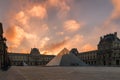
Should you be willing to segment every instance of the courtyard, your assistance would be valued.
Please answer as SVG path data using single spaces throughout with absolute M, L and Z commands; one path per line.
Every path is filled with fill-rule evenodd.
M 7 71 L 0 71 L 0 80 L 120 80 L 120 68 L 118 67 L 38 67 L 32 66 L 28 67 L 30 66 L 20 67 L 13 66 Z

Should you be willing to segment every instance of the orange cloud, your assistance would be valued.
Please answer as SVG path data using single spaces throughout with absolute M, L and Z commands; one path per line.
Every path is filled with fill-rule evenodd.
M 38 45 L 41 50 L 44 49 L 44 48 L 47 44 L 50 39 L 49 37 L 46 37 L 42 38 L 38 43 L 41 45 Z
M 64 1 L 62 2 L 61 2 L 60 6 L 60 10 L 58 14 L 59 17 L 65 17 L 70 10 L 70 6 L 67 5 L 65 1 Z M 61 0 L 59 0 L 59 1 L 60 1 Z
M 14 21 L 14 25 L 15 23 L 16 25 L 21 27 L 27 30 L 31 29 L 30 28 L 30 21 L 32 18 L 33 17 L 39 18 L 39 19 L 43 20 L 47 15 L 47 11 L 45 6 L 41 5 L 31 5 L 30 9 L 29 7 L 26 7 L 22 10 L 15 14 L 12 21 L 11 20 L 12 24 Z
M 69 48 L 67 49 L 75 48 L 79 48 L 80 47 L 82 42 L 83 42 L 83 36 L 81 35 L 75 35 L 75 36 L 71 38 L 69 37 L 65 37 L 63 41 L 55 43 L 49 44 L 45 47 L 46 51 L 43 53 L 48 54 L 52 54 L 57 55 L 58 52 L 64 48 Z
M 10 41 L 14 41 L 13 40 L 16 36 L 16 31 L 15 27 L 9 27 L 6 31 L 5 35 Z
M 29 50 L 25 49 L 24 48 L 25 43 L 29 43 L 26 48 L 30 48 L 35 46 L 40 48 L 40 51 L 45 53 L 46 54 L 56 54 L 62 49 L 65 47 L 69 49 L 73 48 L 74 47 L 79 48 L 79 51 L 82 45 L 81 45 L 84 40 L 84 38 L 83 36 L 79 34 L 75 34 L 75 35 L 71 37 L 71 34 L 70 36 L 68 35 L 64 36 L 63 40 L 55 43 L 53 40 L 51 43 L 51 36 L 54 37 L 54 35 L 50 35 L 49 37 L 49 30 L 50 30 L 48 26 L 44 20 L 47 16 L 48 12 L 47 14 L 49 8 L 52 7 L 56 8 L 58 11 L 58 16 L 62 17 L 67 15 L 66 14 L 69 12 L 70 8 L 71 7 L 67 4 L 67 0 L 47 0 L 40 3 L 34 4 L 23 7 L 22 8 L 20 11 L 13 13 L 15 14 L 10 22 L 9 21 L 10 26 L 14 26 L 13 27 L 9 27 L 6 32 L 6 36 L 8 39 L 10 47 L 9 49 L 11 49 L 15 51 L 18 51 L 15 49 L 22 49 L 19 51 L 24 52 Z M 58 35 L 64 35 L 66 31 L 70 32 L 74 32 L 80 30 L 83 25 L 83 23 L 75 20 L 67 20 L 64 24 L 63 22 L 63 27 L 65 30 L 55 33 Z M 32 21 L 33 17 L 36 21 Z M 38 19 L 39 17 L 39 21 Z M 53 32 L 52 30 L 51 32 Z M 11 24 L 12 23 L 14 24 Z
M 64 25 L 64 29 L 67 31 L 73 32 L 79 30 L 83 24 L 78 22 L 74 20 L 69 20 L 65 22 Z
M 26 15 L 24 11 L 22 11 L 18 12 L 15 16 L 15 21 L 18 21 L 16 22 L 23 24 L 21 25 L 26 25 L 29 17 L 27 16 Z
M 60 35 L 64 35 L 64 32 L 57 32 L 57 35 L 62 36 Z
M 58 0 L 48 0 L 48 4 L 51 6 L 56 6 L 54 7 L 58 6 L 58 5 L 60 1 Z
M 27 41 L 29 44 L 30 42 L 29 47 L 33 47 L 33 45 L 35 45 L 41 49 L 43 50 L 43 49 L 50 39 L 50 38 L 46 36 L 48 29 L 49 29 L 47 24 L 42 23 L 38 25 L 39 24 L 32 24 L 30 21 L 33 17 L 38 18 L 42 20 L 47 17 L 47 11 L 49 6 L 53 6 L 54 7 L 59 8 L 59 11 L 64 10 L 66 10 L 65 13 L 67 10 L 64 8 L 68 6 L 67 5 L 65 1 L 63 0 L 62 2 L 58 0 L 48 0 L 47 3 L 45 2 L 38 4 L 32 4 L 31 6 L 31 4 L 28 6 L 22 7 L 23 9 L 19 11 L 19 12 L 15 14 L 12 21 L 10 22 L 14 23 L 15 29 L 16 29 L 15 31 L 15 35 L 16 35 L 12 40 L 10 43 L 11 43 L 11 49 L 14 49 L 15 51 L 15 48 L 19 47 L 22 42 L 25 39 L 23 38 L 27 39 Z M 22 49 L 21 51 L 24 52 L 22 51 L 27 51 Z M 56 5 L 55 5 L 51 3 L 56 3 Z M 8 40 L 10 39 L 8 35 Z M 49 51 L 53 51 L 52 49 Z M 49 5 L 47 5 L 48 4 L 49 2 Z M 59 33 L 62 34 L 64 33 Z M 25 40 L 24 42 L 26 42 Z
M 18 47 L 21 48 L 19 47 L 24 39 L 25 37 L 28 41 L 29 42 L 32 44 L 34 44 L 32 41 L 37 39 L 36 35 L 25 32 L 24 29 L 18 26 L 14 25 L 11 26 L 13 27 L 8 27 L 6 31 L 5 36 L 7 37 L 9 45 L 9 51 L 13 51 L 17 49 Z M 30 45 L 30 44 L 29 43 L 29 45 Z
M 112 18 L 115 18 L 120 17 L 120 0 L 112 0 L 112 1 L 114 8 L 112 15 Z
M 79 46 L 78 44 L 82 43 L 84 39 L 82 35 L 77 34 L 77 36 L 76 34 L 73 38 L 72 36 L 71 39 L 69 37 L 70 41 L 71 42 L 69 42 L 71 47 L 74 46 L 72 47 Z
M 43 37 L 46 33 L 48 30 L 48 25 L 44 23 L 30 23 L 33 21 L 31 21 L 33 17 L 38 18 L 40 19 L 38 20 L 42 20 L 47 17 L 47 10 L 46 10 L 47 8 L 41 3 L 42 4 L 37 5 L 39 4 L 29 4 L 29 6 L 22 7 L 22 9 L 21 10 L 17 12 L 12 12 L 14 13 L 12 19 L 8 19 L 10 20 L 8 24 L 13 27 L 8 27 L 6 31 L 6 36 L 9 42 L 10 49 L 14 50 L 12 49 L 14 49 L 15 52 L 17 50 L 15 49 L 21 46 L 19 45 L 22 45 L 24 39 L 24 42 L 29 43 L 30 43 L 29 46 L 29 48 L 33 47 L 34 45 L 38 43 L 38 42 L 42 44 L 43 45 L 39 47 L 42 47 L 45 43 L 42 41 L 44 40 Z M 22 51 L 26 51 L 24 50 L 22 49 Z M 25 3 L 27 2 L 22 2 Z M 28 1 L 27 3 L 29 3 Z M 39 35 L 40 34 L 42 35 Z
M 33 16 L 34 17 L 38 17 L 42 19 L 43 19 L 47 16 L 47 12 L 46 7 L 41 5 L 36 5 L 38 6 L 34 6 L 28 11 L 29 15 Z
M 65 46 L 68 41 L 69 40 L 64 40 L 62 41 L 57 43 L 53 43 L 49 45 L 47 45 L 45 51 L 42 52 L 45 54 L 52 54 L 57 55 L 60 50 L 65 47 Z
M 83 52 L 87 51 L 96 50 L 96 48 L 90 44 L 86 44 L 82 47 L 81 47 L 80 51 Z
M 70 6 L 67 4 L 67 0 L 48 0 L 48 4 L 53 7 L 57 7 L 59 9 L 58 16 L 59 18 L 64 17 L 65 17 L 70 10 Z
M 23 38 L 24 32 L 22 28 L 21 30 L 21 28 L 17 26 L 12 26 L 14 27 L 10 27 L 7 29 L 7 33 L 5 34 L 9 41 L 10 40 L 12 42 L 14 47 L 18 47 L 19 44 L 20 46 L 20 43 Z

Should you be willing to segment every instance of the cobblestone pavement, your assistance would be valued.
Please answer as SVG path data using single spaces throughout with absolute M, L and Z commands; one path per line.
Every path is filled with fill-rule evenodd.
M 8 71 L 0 71 L 0 80 L 120 80 L 120 67 L 37 67 L 33 66 L 29 67 L 16 67 L 15 66 L 11 67 Z

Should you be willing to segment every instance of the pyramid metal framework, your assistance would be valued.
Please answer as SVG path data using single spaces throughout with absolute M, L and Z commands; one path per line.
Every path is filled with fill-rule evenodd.
M 69 53 L 69 50 L 65 48 L 61 51 L 60 52 L 60 53 L 49 62 L 46 66 L 87 66 L 87 64 L 86 64 L 72 53 Z

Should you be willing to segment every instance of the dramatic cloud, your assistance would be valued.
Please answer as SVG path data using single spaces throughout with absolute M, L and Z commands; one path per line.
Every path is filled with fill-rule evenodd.
M 65 22 L 64 25 L 64 29 L 67 31 L 74 32 L 80 29 L 83 24 L 84 23 L 80 23 L 74 20 L 69 20 Z
M 27 23 L 27 21 L 29 17 L 27 16 L 26 15 L 23 11 L 18 12 L 15 16 L 15 20 L 24 25 L 28 24 Z
M 67 43 L 68 40 L 63 40 L 63 41 L 55 43 L 53 43 L 49 45 L 47 43 L 46 50 L 45 49 L 44 54 L 52 54 L 57 55 L 57 54 L 60 50 L 64 48 Z M 48 48 L 48 46 L 49 46 L 49 47 Z
M 90 44 L 86 44 L 82 47 L 81 47 L 80 51 L 83 52 L 87 51 L 96 50 L 96 48 Z
M 58 37 L 59 36 L 64 35 L 64 32 L 57 32 Z
M 6 36 L 14 45 L 14 47 L 18 47 L 18 46 L 21 42 L 22 38 L 23 40 L 23 36 L 24 32 L 22 28 L 21 30 L 21 28 L 17 26 L 12 26 L 14 27 L 9 27 L 7 30 Z
M 120 17 L 120 0 L 112 0 L 112 1 L 114 8 L 112 15 L 112 18 L 116 18 Z
M 70 10 L 70 6 L 67 4 L 68 0 L 48 0 L 48 4 L 53 7 L 57 7 L 59 11 L 58 13 L 58 17 L 60 18 L 63 17 L 61 18 L 65 17 Z
M 113 5 L 109 4 L 109 5 L 113 6 L 111 10 L 112 13 L 107 14 L 106 10 L 104 10 L 103 14 L 102 12 L 103 16 L 98 16 L 95 16 L 101 14 L 103 7 L 101 6 L 105 2 L 100 0 L 102 2 L 96 1 L 96 4 L 99 3 L 100 5 L 92 5 L 93 4 L 94 4 L 94 0 L 92 3 L 86 2 L 79 0 L 22 0 L 24 1 L 19 0 L 15 1 L 16 0 L 11 0 L 10 11 L 3 9 L 3 11 L 0 11 L 0 13 L 5 11 L 7 13 L 4 17 L 3 15 L 4 22 L 6 19 L 5 35 L 8 40 L 7 42 L 9 50 L 9 51 L 18 52 L 25 52 L 29 53 L 31 48 L 35 47 L 39 48 L 41 53 L 48 54 L 56 54 L 62 49 L 66 47 L 70 50 L 72 48 L 77 48 L 80 52 L 84 51 L 95 50 L 98 43 L 99 37 L 105 34 L 112 32 L 120 31 L 118 28 L 119 28 L 120 23 L 120 1 L 118 0 L 110 0 L 109 2 L 111 1 Z M 105 18 L 103 20 L 104 15 Z M 93 12 L 97 11 L 96 12 L 96 13 Z M 1 16 L 0 19 L 2 19 Z M 2 2 L 1 0 L 0 3 Z M 100 12 L 98 11 L 101 10 Z
M 47 11 L 45 7 L 41 5 L 37 5 L 39 6 L 33 6 L 32 9 L 28 11 L 29 15 L 33 16 L 34 18 L 34 16 L 39 18 L 44 19 L 47 15 Z
M 120 0 L 111 0 L 111 1 L 113 5 L 113 9 L 111 15 L 110 15 L 105 23 L 106 24 L 113 24 L 111 25 L 115 24 L 113 25 L 119 24 L 120 20 Z
M 31 33 L 26 33 L 23 29 L 18 26 L 14 26 L 13 24 L 13 26 L 8 28 L 7 31 L 7 33 L 5 35 L 7 38 L 10 45 L 10 47 L 15 49 L 19 47 L 21 43 L 24 39 L 25 38 L 29 40 L 31 39 L 35 39 L 36 35 L 30 34 Z M 10 49 L 9 48 L 9 50 L 10 50 Z
M 119 25 L 120 19 L 120 0 L 111 0 L 111 1 L 113 5 L 113 9 L 111 15 L 109 16 L 108 17 L 104 22 L 101 26 L 100 24 L 101 27 L 97 27 L 96 25 L 95 30 L 97 32 L 101 32 L 102 34 L 102 35 L 113 32 L 119 32 L 120 30 L 118 29 L 120 24 Z
M 47 50 L 43 53 L 47 54 L 51 53 L 52 54 L 56 54 L 61 50 L 64 48 L 68 48 L 70 50 L 72 48 L 78 48 L 80 50 L 81 49 L 80 46 L 82 44 L 83 40 L 83 36 L 81 35 L 76 35 L 71 38 L 72 37 L 65 37 L 64 40 L 61 41 L 56 43 L 49 44 L 49 43 L 45 46 L 45 50 Z
M 56 17 L 62 17 L 66 16 L 68 11 L 70 10 L 70 6 L 66 3 L 69 1 L 65 0 L 60 0 L 62 1 L 57 0 L 53 0 L 39 1 L 40 0 L 32 1 L 26 0 L 22 2 L 19 0 L 18 1 L 18 3 L 16 2 L 13 2 L 13 7 L 18 7 L 13 10 L 12 11 L 12 15 L 10 19 L 7 21 L 9 21 L 8 23 L 9 25 L 6 30 L 6 34 L 5 34 L 8 40 L 9 51 L 18 51 L 16 50 L 23 52 L 27 51 L 27 49 L 35 46 L 40 48 L 42 53 L 43 51 L 41 50 L 45 50 L 44 48 L 46 47 L 50 40 L 50 37 L 55 37 L 53 36 L 48 34 L 52 32 L 49 27 L 49 26 L 45 20 L 46 19 L 47 19 L 49 9 L 55 8 L 58 16 Z M 59 47 L 59 42 L 55 43 L 53 43 L 53 50 L 56 47 L 60 48 Z M 57 30 L 57 35 L 62 35 L 65 33 L 63 32 L 58 32 Z M 24 48 L 25 46 L 26 50 L 22 48 Z M 17 5 L 19 3 L 21 5 Z M 24 7 L 22 6 L 23 4 L 24 6 Z M 27 46 L 28 43 L 29 46 Z M 51 50 L 53 51 L 51 48 L 50 52 Z M 25 44 L 26 42 L 27 44 Z
M 99 42 L 100 36 L 102 36 L 106 34 L 117 32 L 120 32 L 119 28 L 120 16 L 120 1 L 118 0 L 111 0 L 113 5 L 113 9 L 110 14 L 111 15 L 106 16 L 108 17 L 102 22 L 104 23 L 102 23 L 98 25 L 98 24 L 94 26 L 93 26 L 91 30 L 89 28 L 89 31 L 84 31 L 88 34 L 87 35 L 83 37 L 86 39 L 83 43 L 85 44 L 79 45 L 82 47 L 78 50 L 82 52 L 93 50 L 96 50 L 97 49 L 97 45 Z M 89 25 L 86 27 L 87 28 Z

